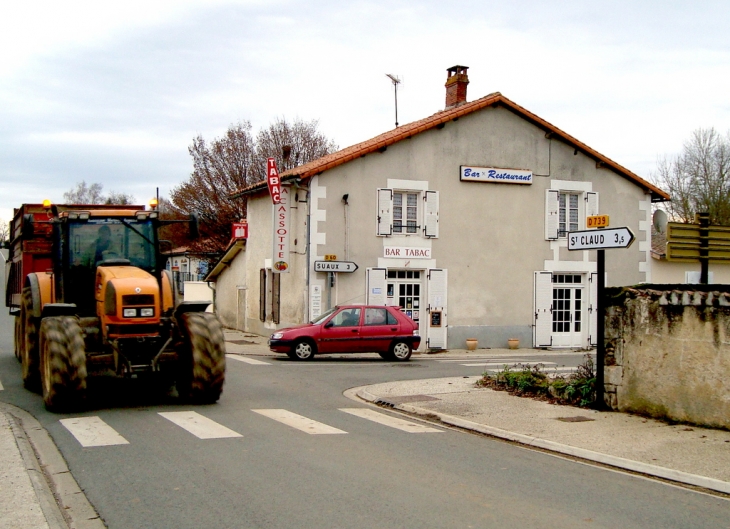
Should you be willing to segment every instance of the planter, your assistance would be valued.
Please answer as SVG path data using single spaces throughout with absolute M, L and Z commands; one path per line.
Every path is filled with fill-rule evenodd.
M 476 350 L 478 344 L 478 340 L 473 338 L 469 338 L 467 339 L 466 340 L 466 346 L 467 350 L 472 351 Z
M 508 345 L 509 349 L 518 349 L 519 347 L 519 339 L 514 338 L 510 338 L 509 340 L 508 338 Z

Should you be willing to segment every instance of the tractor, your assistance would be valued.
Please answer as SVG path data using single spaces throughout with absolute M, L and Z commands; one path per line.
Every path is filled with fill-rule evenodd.
M 82 406 L 86 395 L 88 377 L 114 375 L 119 377 L 134 378 L 151 375 L 174 382 L 180 398 L 197 403 L 213 403 L 219 399 L 225 379 L 225 345 L 222 327 L 215 315 L 205 311 L 211 301 L 178 301 L 171 273 L 164 268 L 160 251 L 159 228 L 170 221 L 160 221 L 158 211 L 130 205 L 53 205 L 47 201 L 42 204 L 26 204 L 16 210 L 11 226 L 10 253 L 6 275 L 6 303 L 15 319 L 15 353 L 22 365 L 22 377 L 25 388 L 41 392 L 45 406 L 51 411 L 63 411 Z M 190 230 L 197 235 L 197 217 L 191 214 Z

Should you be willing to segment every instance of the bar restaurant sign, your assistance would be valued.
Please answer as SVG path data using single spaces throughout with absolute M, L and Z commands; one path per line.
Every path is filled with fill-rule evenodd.
M 460 166 L 460 181 L 466 181 L 517 184 L 532 184 L 533 180 L 533 175 L 532 171 L 515 169 L 463 166 Z

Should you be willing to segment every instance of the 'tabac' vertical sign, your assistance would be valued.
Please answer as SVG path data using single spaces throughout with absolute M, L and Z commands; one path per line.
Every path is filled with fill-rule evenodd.
M 272 206 L 274 211 L 273 234 L 273 263 L 272 268 L 275 273 L 288 273 L 290 265 L 289 260 L 290 220 L 290 191 L 289 186 L 279 186 L 279 201 Z
M 269 191 L 274 205 L 279 204 L 281 199 L 281 185 L 276 163 L 274 158 L 267 158 L 267 180 Z

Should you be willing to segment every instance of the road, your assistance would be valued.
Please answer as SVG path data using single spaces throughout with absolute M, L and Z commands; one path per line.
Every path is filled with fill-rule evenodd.
M 226 387 L 218 405 L 188 407 L 136 380 L 91 386 L 89 410 L 69 416 L 45 412 L 40 397 L 21 388 L 20 367 L 12 355 L 12 320 L 4 313 L 0 320 L 0 399 L 31 412 L 50 433 L 88 497 L 110 528 L 269 528 L 318 527 L 398 528 L 427 527 L 454 528 L 514 526 L 518 527 L 729 528 L 730 503 L 720 498 L 514 446 L 508 443 L 407 419 L 410 423 L 430 427 L 415 434 L 416 425 L 397 430 L 386 418 L 400 416 L 353 401 L 342 394 L 349 388 L 383 381 L 479 374 L 484 368 L 420 357 L 401 365 L 361 356 L 338 359 L 318 358 L 306 364 L 284 358 L 249 357 L 263 364 L 229 360 Z M 98 432 L 88 446 L 82 446 L 83 435 L 71 431 L 90 419 L 109 428 L 109 438 Z M 377 411 L 385 425 L 354 414 L 352 409 Z M 311 421 L 297 430 L 297 415 Z

